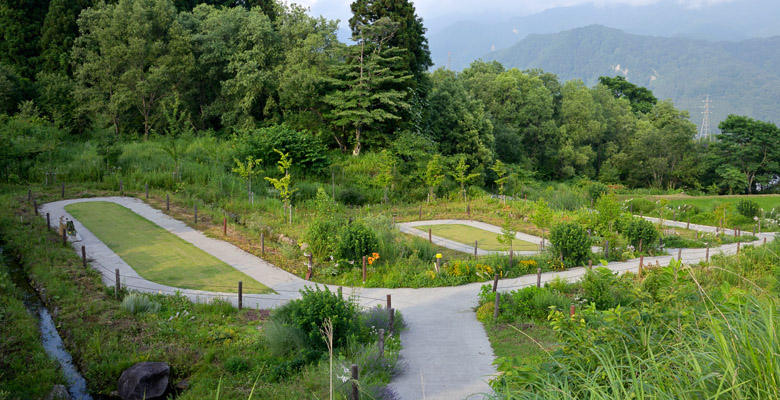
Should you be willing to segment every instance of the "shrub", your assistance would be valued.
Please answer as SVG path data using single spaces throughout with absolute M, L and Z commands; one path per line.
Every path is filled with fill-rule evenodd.
M 268 345 L 271 354 L 277 357 L 284 357 L 298 352 L 307 347 L 307 336 L 300 328 L 275 321 L 270 321 L 263 326 L 264 335 Z
M 737 211 L 742 215 L 748 218 L 752 218 L 756 217 L 760 215 L 760 207 L 758 203 L 752 200 L 748 199 L 740 199 L 736 206 Z
M 595 201 L 603 195 L 608 193 L 609 187 L 604 184 L 600 182 L 592 182 L 585 187 L 586 191 L 590 197 L 592 199 Z
M 344 227 L 338 243 L 336 252 L 337 258 L 356 261 L 369 254 L 377 250 L 378 242 L 375 234 L 363 224 L 358 222 L 354 222 Z
M 245 358 L 238 356 L 230 356 L 225 362 L 225 369 L 231 373 L 235 374 L 247 371 L 251 368 L 248 362 Z
M 279 159 L 273 150 L 277 149 L 284 153 L 288 153 L 294 161 L 296 167 L 300 166 L 308 173 L 319 174 L 330 165 L 326 156 L 327 148 L 316 136 L 306 131 L 300 131 L 292 129 L 285 125 L 274 125 L 276 126 L 265 127 L 242 133 L 238 138 L 238 143 L 243 145 L 246 154 L 236 158 L 243 159 L 249 154 L 261 158 L 265 166 L 274 166 Z
M 616 275 L 609 269 L 602 267 L 587 271 L 582 281 L 582 285 L 585 297 L 600 310 L 604 310 L 613 307 L 615 303 L 615 299 L 612 293 L 612 288 L 615 284 L 617 280 Z
M 344 187 L 339 190 L 336 195 L 336 200 L 346 205 L 355 206 L 363 206 L 366 202 L 366 198 L 364 194 L 359 190 L 355 188 L 351 187 Z
M 376 307 L 370 308 L 362 312 L 362 320 L 366 328 L 370 330 L 384 329 L 388 333 L 390 328 L 389 321 L 389 314 L 387 309 L 377 305 Z M 401 315 L 401 313 L 396 310 L 394 318 L 393 332 L 399 332 L 405 328 L 405 324 Z
M 160 310 L 160 304 L 150 299 L 150 298 L 143 294 L 131 293 L 124 298 L 120 307 L 131 314 L 156 313 Z
M 354 338 L 360 341 L 365 340 L 368 333 L 361 320 L 357 305 L 337 294 L 330 292 L 326 286 L 322 291 L 318 286 L 316 290 L 306 287 L 300 291 L 303 296 L 299 299 L 293 300 L 275 310 L 270 320 L 298 328 L 306 335 L 308 348 L 320 352 L 327 350 L 325 342 L 322 338 L 321 330 L 323 322 L 326 318 L 330 318 L 333 324 L 334 335 L 333 340 L 334 347 L 341 347 L 346 345 L 349 338 Z
M 626 202 L 626 208 L 632 211 L 633 214 L 648 214 L 656 208 L 656 203 L 653 202 L 645 198 L 634 198 Z
M 476 315 L 477 320 L 484 323 L 492 319 L 494 314 L 495 304 L 491 302 L 483 303 L 477 310 Z
M 304 239 L 308 245 L 313 255 L 319 258 L 324 258 L 334 254 L 336 247 L 336 242 L 333 233 L 337 232 L 341 229 L 338 222 L 327 218 L 317 218 L 310 223 L 304 235 Z
M 643 251 L 651 246 L 659 239 L 659 234 L 652 222 L 639 218 L 634 218 L 626 224 L 623 230 L 623 233 L 628 240 L 630 244 L 639 250 L 639 243 L 642 239 Z
M 578 265 L 588 258 L 590 250 L 590 244 L 586 230 L 580 224 L 573 222 L 564 222 L 552 227 L 550 239 L 553 246 L 554 255 L 563 255 L 564 263 L 572 265 Z

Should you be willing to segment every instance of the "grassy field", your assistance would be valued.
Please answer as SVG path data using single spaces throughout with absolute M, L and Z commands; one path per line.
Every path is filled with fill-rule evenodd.
M 65 209 L 138 272 L 143 277 L 151 281 L 180 288 L 229 292 L 237 292 L 237 281 L 242 281 L 246 292 L 257 293 L 269 293 L 271 289 L 151 222 L 128 209 L 115 203 L 105 202 L 84 202 L 67 205 Z
M 735 204 L 741 199 L 749 199 L 758 203 L 760 207 L 767 211 L 773 208 L 780 208 L 780 195 L 734 195 L 712 196 L 690 196 L 682 194 L 668 195 L 648 196 L 647 199 L 655 201 L 659 199 L 664 199 L 668 200 L 671 206 L 677 206 L 687 204 L 698 206 L 704 211 L 711 211 L 717 206 L 726 203 L 731 203 Z M 620 196 L 626 198 L 632 198 L 638 196 Z
M 490 251 L 508 251 L 509 247 L 499 242 L 497 238 L 498 234 L 469 226 L 460 224 L 446 224 L 442 225 L 428 225 L 418 226 L 414 228 L 427 232 L 431 228 L 432 234 L 464 244 L 473 246 L 474 240 L 478 240 L 478 248 Z M 517 239 L 513 240 L 513 249 L 517 251 L 538 251 L 538 245 Z

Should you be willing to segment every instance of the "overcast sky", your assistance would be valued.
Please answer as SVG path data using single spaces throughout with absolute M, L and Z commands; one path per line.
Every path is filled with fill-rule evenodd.
M 502 13 L 508 18 L 536 13 L 551 8 L 591 3 L 600 6 L 606 6 L 620 4 L 639 6 L 651 4 L 661 1 L 674 1 L 689 8 L 698 8 L 713 4 L 732 2 L 740 0 L 415 0 L 414 4 L 418 15 L 429 22 L 452 16 L 453 20 L 466 19 L 469 15 Z M 317 15 L 322 15 L 329 19 L 340 19 L 344 28 L 343 22 L 347 21 L 351 15 L 350 8 L 351 0 L 288 0 L 311 8 L 312 14 Z

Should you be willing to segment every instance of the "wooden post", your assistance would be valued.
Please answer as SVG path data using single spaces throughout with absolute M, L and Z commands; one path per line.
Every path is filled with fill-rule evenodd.
M 351 367 L 352 387 L 351 396 L 351 400 L 359 400 L 359 389 L 358 385 L 359 373 L 357 364 L 352 364 Z
M 576 305 L 572 304 L 570 306 L 570 318 L 573 318 L 575 314 L 575 306 Z
M 639 277 L 642 277 L 643 273 L 643 255 L 640 256 L 640 261 L 639 265 L 638 272 Z
M 495 293 L 494 313 L 494 319 L 496 319 L 497 318 L 499 314 L 500 302 L 500 293 L 498 292 Z
M 678 261 L 681 261 L 681 257 L 682 249 L 683 248 L 678 249 Z
M 343 293 L 342 287 L 340 285 L 338 288 L 338 294 L 339 298 L 342 298 L 343 297 L 342 293 Z
M 239 281 L 238 284 L 238 310 L 242 310 L 243 306 L 243 304 L 242 281 Z
M 708 264 L 709 260 L 709 246 L 707 246 L 706 251 L 706 257 L 705 259 Z
M 474 249 L 474 254 L 475 260 L 478 256 L 478 242 L 479 241 L 475 240 Z
M 86 257 L 85 246 L 82 245 L 81 247 L 82 257 L 82 263 L 84 268 L 86 269 L 87 267 L 87 261 Z
M 118 298 L 118 293 L 121 289 L 120 273 L 118 268 L 116 268 L 115 271 L 115 298 L 119 299 Z
M 643 239 L 640 238 L 639 245 L 639 251 L 641 255 L 643 248 Z
M 513 266 L 513 251 L 510 246 L 509 259 L 509 267 L 512 268 Z
M 588 264 L 588 270 L 592 270 L 592 259 L 589 259 Z
M 307 279 L 310 280 L 313 276 L 313 254 L 309 252 L 307 262 L 308 272 Z M 364 280 L 365 282 L 365 277 Z
M 227 233 L 227 222 L 226 217 L 223 217 L 223 235 L 226 235 Z
M 169 194 L 166 194 L 166 211 L 169 211 L 169 206 L 170 202 L 169 198 Z
M 662 237 L 659 237 L 659 248 L 663 247 L 663 244 Z
M 417 219 L 422 220 L 422 205 L 420 205 L 419 208 L 419 218 Z
M 389 317 L 389 328 L 388 326 L 389 331 L 389 335 L 392 335 L 394 331 L 395 310 L 394 308 L 390 308 L 388 309 Z
M 50 222 L 50 215 L 47 211 L 46 215 L 47 223 L 47 230 L 50 230 L 51 227 Z
M 687 221 L 686 229 L 690 229 L 690 218 L 688 218 Z
M 739 254 L 740 248 L 740 242 L 737 242 L 736 254 Z
M 734 231 L 734 236 L 739 236 L 737 235 L 738 231 L 737 233 L 737 229 L 735 226 Z
M 289 208 L 289 223 L 291 226 L 292 222 L 292 205 L 290 205 Z
M 378 329 L 378 339 L 379 357 L 383 359 L 384 353 L 384 348 L 385 330 L 383 329 Z
M 438 274 L 441 270 L 441 262 L 440 264 L 441 258 L 437 257 L 436 258 L 436 271 Z
M 541 268 L 537 268 L 537 287 L 541 287 Z
M 367 258 L 368 257 L 364 256 L 362 258 L 362 273 L 363 283 L 365 283 L 366 279 L 366 272 Z
M 61 184 L 61 198 L 64 198 L 65 196 L 65 186 L 64 182 L 62 183 Z
M 391 294 L 387 294 L 386 297 L 386 309 L 388 309 L 392 308 Z
M 39 215 L 38 210 L 37 204 L 37 200 L 35 200 L 33 201 L 34 215 L 37 216 Z
M 198 222 L 198 214 L 197 205 L 195 205 L 194 208 L 194 223 L 197 224 Z
M 497 288 L 499 276 L 500 275 L 496 274 L 494 276 L 493 288 L 493 292 L 496 292 L 497 290 Z
M 66 246 L 67 242 L 67 228 L 64 228 L 62 232 L 62 245 L 65 246 Z
M 120 179 L 119 184 L 120 195 L 123 195 L 123 181 L 124 180 Z
M 765 236 L 763 239 L 763 244 L 766 245 L 767 238 Z
M 430 227 L 428 230 L 429 242 L 432 243 L 432 230 Z
M 471 219 L 470 214 L 470 206 L 471 205 L 467 204 L 466 209 L 467 218 L 470 219 Z
M 149 186 L 147 182 L 145 185 L 145 196 L 148 201 L 149 198 Z
M 265 252 L 265 245 L 264 241 L 265 237 L 264 233 L 261 233 L 261 254 L 264 254 Z
M 605 242 L 604 252 L 605 250 L 605 259 L 607 259 L 608 261 L 609 249 L 609 242 L 607 239 Z

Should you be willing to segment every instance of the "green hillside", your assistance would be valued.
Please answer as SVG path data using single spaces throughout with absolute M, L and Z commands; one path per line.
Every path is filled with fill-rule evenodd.
M 775 121 L 780 120 L 776 106 L 780 101 L 780 64 L 774 61 L 780 53 L 780 37 L 765 39 L 753 39 L 741 42 L 710 42 L 680 38 L 668 38 L 634 35 L 597 25 L 593 25 L 550 35 L 531 35 L 507 49 L 489 53 L 485 58 L 499 61 L 508 68 L 532 69 L 538 68 L 557 74 L 562 80 L 581 79 L 588 85 L 596 84 L 599 76 L 622 75 L 635 84 L 649 88 L 660 98 L 673 100 L 678 107 L 689 110 L 693 122 L 700 124 L 702 102 L 708 94 L 713 103 L 711 122 L 712 129 L 729 114 L 747 115 L 759 119 Z

